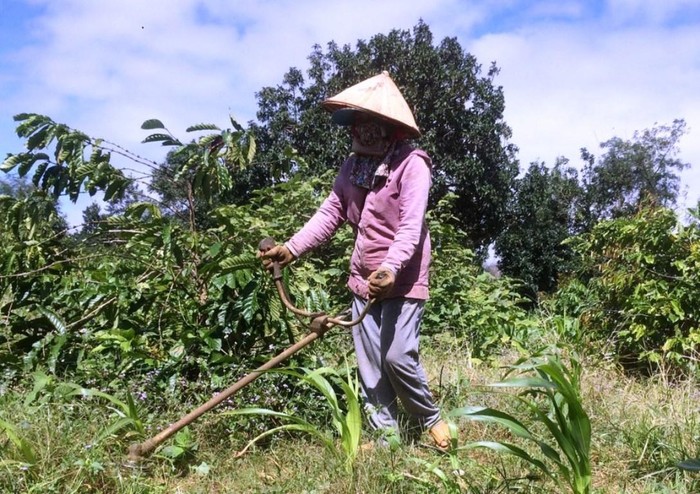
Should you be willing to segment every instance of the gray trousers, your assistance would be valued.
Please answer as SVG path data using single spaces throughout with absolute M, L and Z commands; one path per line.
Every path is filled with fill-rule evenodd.
M 419 330 L 424 310 L 424 301 L 404 298 L 394 298 L 374 303 L 361 323 L 353 328 L 353 336 L 361 384 L 361 390 L 371 425 L 378 430 L 393 429 L 398 431 L 397 412 L 397 397 L 405 411 L 415 419 L 422 428 L 429 428 L 440 420 L 439 411 L 429 390 L 425 372 L 419 361 Z M 362 298 L 355 296 L 352 307 L 354 317 L 361 313 L 367 302 Z

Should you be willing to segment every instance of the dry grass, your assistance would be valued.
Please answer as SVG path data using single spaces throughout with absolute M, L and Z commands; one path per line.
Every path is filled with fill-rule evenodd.
M 95 400 L 72 404 L 45 404 L 31 411 L 22 408 L 22 396 L 5 395 L 0 412 L 5 420 L 23 426 L 22 433 L 42 458 L 32 477 L 28 473 L 6 463 L 0 473 L 0 490 L 23 492 L 200 493 L 327 493 L 331 494 L 464 492 L 476 493 L 521 492 L 540 493 L 556 492 L 551 484 L 537 478 L 518 460 L 478 449 L 460 452 L 451 458 L 424 446 L 425 436 L 394 451 L 385 448 L 363 453 L 351 474 L 345 471 L 342 457 L 304 436 L 280 435 L 237 460 L 235 453 L 246 440 L 228 423 L 214 413 L 193 425 L 192 431 L 200 446 L 187 461 L 173 463 L 154 457 L 143 471 L 128 471 L 120 466 L 128 441 L 113 440 L 90 449 L 86 448 L 104 425 L 107 410 Z M 583 404 L 591 419 L 594 493 L 661 493 L 688 494 L 700 491 L 696 475 L 678 470 L 674 463 L 685 458 L 700 456 L 700 417 L 698 413 L 700 390 L 693 382 L 671 382 L 667 379 L 634 380 L 612 366 L 593 362 L 585 363 L 582 378 Z M 466 405 L 487 405 L 527 419 L 509 395 L 486 392 L 486 384 L 502 379 L 503 369 L 469 359 L 469 351 L 447 341 L 437 341 L 424 351 L 423 361 L 434 393 L 444 412 Z M 513 440 L 503 428 L 459 420 L 459 444 L 480 440 Z M 443 484 L 430 466 L 440 469 L 454 484 Z M 166 420 L 186 413 L 172 403 Z M 84 461 L 96 460 L 104 469 L 90 472 Z M 5 444 L 3 460 L 15 459 L 11 445 Z M 513 362 L 515 353 L 500 357 L 499 362 Z M 162 425 L 150 424 L 155 430 Z

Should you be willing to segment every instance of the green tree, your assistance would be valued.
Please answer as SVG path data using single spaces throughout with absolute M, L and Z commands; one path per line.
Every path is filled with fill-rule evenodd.
M 90 235 L 98 231 L 100 223 L 105 220 L 106 215 L 102 213 L 100 205 L 94 202 L 93 202 L 82 211 L 82 216 L 83 224 L 79 236 L 81 237 Z
M 258 125 L 254 125 L 260 146 L 260 159 L 280 171 L 281 177 L 294 173 L 317 175 L 328 169 L 336 169 L 347 154 L 349 143 L 345 130 L 333 126 L 319 104 L 326 98 L 366 78 L 387 69 L 414 111 L 417 122 L 423 133 L 417 144 L 428 152 L 434 160 L 432 205 L 436 203 L 450 191 L 456 195 L 453 212 L 459 227 L 465 231 L 474 247 L 485 248 L 503 227 L 509 194 L 518 172 L 514 145 L 506 144 L 512 132 L 503 119 L 505 101 L 502 88 L 494 83 L 499 70 L 492 64 L 485 75 L 475 57 L 465 52 L 455 38 L 446 38 L 435 46 L 430 28 L 422 20 L 411 30 L 392 30 L 388 35 L 377 34 L 368 41 L 359 40 L 354 48 L 329 42 L 325 52 L 317 44 L 309 57 L 310 64 L 306 79 L 299 69 L 291 68 L 279 86 L 263 88 L 258 94 Z M 289 149 L 295 149 L 307 162 L 297 161 Z
M 499 260 L 499 268 L 504 274 L 520 279 L 525 282 L 530 297 L 535 300 L 538 291 L 551 292 L 557 288 L 560 273 L 568 271 L 571 267 L 572 253 L 570 247 L 561 243 L 573 233 L 576 216 L 576 207 L 582 192 L 578 182 L 578 172 L 572 167 L 567 166 L 568 160 L 560 158 L 550 170 L 544 163 L 532 163 L 526 174 L 517 181 L 510 217 L 507 226 L 498 238 L 495 245 Z
M 680 181 L 679 172 L 690 165 L 677 159 L 679 139 L 685 131 L 685 122 L 676 119 L 671 126 L 657 126 L 649 130 L 634 133 L 633 139 L 626 141 L 617 136 L 600 144 L 605 153 L 598 158 L 584 148 L 581 153 L 585 163 L 581 175 L 562 157 L 551 168 L 542 163 L 533 163 L 525 175 L 517 180 L 506 227 L 496 240 L 496 250 L 499 257 L 499 267 L 503 273 L 523 280 L 531 291 L 530 296 L 534 299 L 537 291 L 554 292 L 561 276 L 577 267 L 577 257 L 573 255 L 570 245 L 562 242 L 573 235 L 590 232 L 600 220 L 633 216 L 641 206 L 671 207 L 676 204 Z
M 585 193 L 580 211 L 581 230 L 590 231 L 594 224 L 600 220 L 628 216 L 635 213 L 642 203 L 671 208 L 676 205 L 680 183 L 680 172 L 691 166 L 677 158 L 679 141 L 686 131 L 685 120 L 677 119 L 670 125 L 658 125 L 641 132 L 635 132 L 631 141 L 615 137 L 601 144 L 604 154 L 598 159 L 585 148 L 581 150 L 581 156 L 585 163 L 582 176 Z
M 28 196 L 34 188 L 26 179 L 14 176 L 8 176 L 7 180 L 0 179 L 0 195 L 11 196 L 17 198 L 22 198 Z

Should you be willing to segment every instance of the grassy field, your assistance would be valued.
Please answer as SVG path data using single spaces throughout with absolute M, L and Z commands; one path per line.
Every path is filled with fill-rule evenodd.
M 114 403 L 98 397 L 60 397 L 59 388 L 38 392 L 19 387 L 3 390 L 0 401 L 2 459 L 0 492 L 65 493 L 410 493 L 458 492 L 469 493 L 554 493 L 566 492 L 520 459 L 482 449 L 460 450 L 452 454 L 442 454 L 427 446 L 425 435 L 412 438 L 399 447 L 361 451 L 351 470 L 346 467 L 340 447 L 328 448 L 308 434 L 283 432 L 270 437 L 239 458 L 235 455 L 251 437 L 237 429 L 237 420 L 214 410 L 135 469 L 125 464 L 125 454 L 130 442 L 144 438 L 133 433 L 134 427 L 115 428 L 113 435 L 104 433 L 121 418 L 127 426 L 129 417 Z M 700 424 L 698 387 L 688 382 L 671 382 L 665 378 L 633 379 L 601 360 L 583 365 L 581 399 L 592 423 L 592 493 L 700 493 L 699 474 L 678 470 L 677 461 L 700 456 Z M 426 344 L 423 359 L 435 394 L 444 412 L 467 405 L 488 405 L 528 421 L 524 411 L 510 393 L 492 393 L 485 385 L 503 377 L 498 365 L 472 362 L 463 348 L 444 342 Z M 199 404 L 164 401 L 155 410 L 153 401 L 143 401 L 139 413 L 147 438 Z M 515 442 L 538 454 L 500 426 L 458 419 L 458 445 L 482 440 Z M 514 356 L 505 354 L 496 364 L 509 363 Z

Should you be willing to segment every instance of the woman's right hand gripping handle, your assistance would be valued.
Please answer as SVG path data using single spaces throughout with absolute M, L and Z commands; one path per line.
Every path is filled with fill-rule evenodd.
M 273 279 L 278 279 L 281 275 L 281 269 L 293 261 L 295 257 L 291 252 L 284 244 L 278 245 L 274 239 L 269 237 L 264 239 L 259 243 L 258 250 L 258 257 L 261 258 L 264 268 L 273 273 Z

